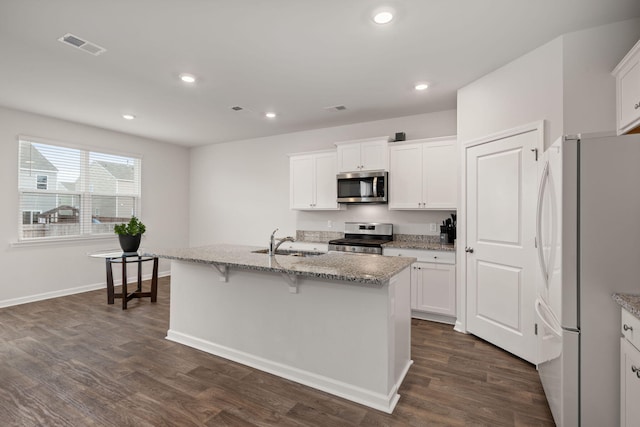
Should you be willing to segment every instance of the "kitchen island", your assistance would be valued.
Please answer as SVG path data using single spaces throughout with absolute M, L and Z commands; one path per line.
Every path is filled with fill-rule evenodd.
M 235 245 L 214 245 L 204 247 L 150 251 L 150 255 L 172 260 L 171 277 L 170 326 L 167 339 L 211 353 L 389 413 L 393 410 L 399 398 L 398 389 L 412 362 L 410 356 L 410 266 L 416 258 L 334 253 L 312 256 L 274 255 L 253 252 L 261 248 Z

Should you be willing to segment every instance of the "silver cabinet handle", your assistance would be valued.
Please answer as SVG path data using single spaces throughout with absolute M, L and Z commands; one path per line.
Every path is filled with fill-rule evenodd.
M 626 324 L 623 325 L 623 330 L 626 331 L 633 331 L 633 327 Z
M 474 251 L 475 250 L 471 247 L 466 247 L 465 250 L 465 252 L 469 253 L 473 253 Z

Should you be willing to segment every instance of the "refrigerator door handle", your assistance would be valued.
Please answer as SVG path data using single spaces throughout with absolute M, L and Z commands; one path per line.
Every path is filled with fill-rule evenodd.
M 540 267 L 544 278 L 545 286 L 548 286 L 548 275 L 546 263 L 544 257 L 544 251 L 542 237 L 542 216 L 543 200 L 549 178 L 549 164 L 548 160 L 545 164 L 542 174 L 538 194 L 536 217 L 536 235 L 537 249 Z

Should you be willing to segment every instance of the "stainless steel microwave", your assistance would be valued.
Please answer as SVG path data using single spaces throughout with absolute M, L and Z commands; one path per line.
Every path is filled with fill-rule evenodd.
M 388 172 L 384 171 L 368 171 L 366 172 L 350 172 L 337 174 L 337 202 L 342 203 L 387 203 L 388 191 Z

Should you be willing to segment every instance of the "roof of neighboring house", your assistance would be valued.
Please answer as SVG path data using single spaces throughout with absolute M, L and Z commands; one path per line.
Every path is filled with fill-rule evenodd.
M 101 166 L 111 174 L 115 178 L 119 180 L 125 180 L 134 181 L 134 166 L 121 163 L 117 163 L 104 161 L 98 161 L 94 162 Z
M 29 150 L 20 149 L 20 169 L 27 169 L 43 171 L 52 171 L 57 172 L 58 170 L 36 147 L 31 144 Z
M 76 189 L 76 182 L 58 182 L 58 185 L 64 189 L 68 191 L 75 191 Z

